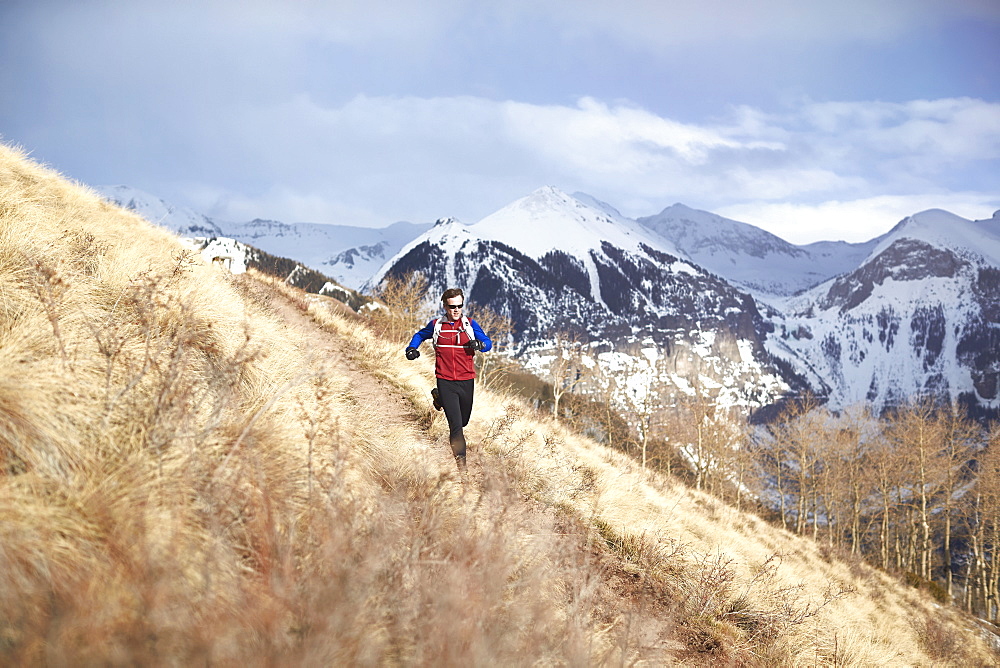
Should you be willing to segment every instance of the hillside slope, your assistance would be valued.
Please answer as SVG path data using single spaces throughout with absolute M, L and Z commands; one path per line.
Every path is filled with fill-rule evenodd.
M 113 664 L 470 665 L 496 664 L 875 665 L 983 665 L 998 661 L 973 621 L 859 563 L 843 563 L 827 550 L 640 467 L 624 455 L 584 439 L 494 388 L 479 387 L 470 436 L 470 474 L 462 480 L 449 458 L 444 418 L 429 407 L 430 357 L 407 363 L 399 341 L 384 341 L 359 317 L 332 300 L 311 296 L 251 272 L 237 278 L 200 262 L 170 235 L 0 147 L 0 663 L 15 665 Z

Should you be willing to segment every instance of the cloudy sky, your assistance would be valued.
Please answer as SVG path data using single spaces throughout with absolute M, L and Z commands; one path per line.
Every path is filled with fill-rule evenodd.
M 291 1 L 1 0 L 0 5 L 0 138 L 72 178 L 91 185 L 127 184 L 224 220 L 272 219 L 377 226 L 449 216 L 471 223 L 544 185 L 587 193 L 634 217 L 655 214 L 675 201 L 755 224 L 798 244 L 823 239 L 865 240 L 885 231 L 906 215 L 937 206 L 969 218 L 987 218 L 1000 206 L 1000 3 L 996 0 L 530 0 L 297 0 Z

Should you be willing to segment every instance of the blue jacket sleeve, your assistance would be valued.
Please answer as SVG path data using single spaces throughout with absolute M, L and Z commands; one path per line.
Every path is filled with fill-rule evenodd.
M 480 352 L 488 352 L 492 347 L 492 341 L 484 332 L 476 321 L 470 319 L 470 324 L 476 339 L 483 342 L 483 347 Z
M 414 334 L 407 347 L 417 348 L 424 341 L 433 337 L 435 321 L 433 318 L 425 327 Z

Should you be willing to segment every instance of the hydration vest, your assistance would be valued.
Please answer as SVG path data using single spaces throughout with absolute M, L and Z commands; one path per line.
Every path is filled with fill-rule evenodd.
M 464 332 L 471 342 L 475 337 L 468 317 L 462 315 L 461 322 L 461 326 L 458 332 Z M 442 325 L 446 320 L 443 318 L 436 318 L 432 338 L 432 344 L 435 348 L 439 347 L 438 341 L 440 336 Z M 441 344 L 441 347 L 464 347 L 463 345 Z M 457 344 L 457 336 L 456 341 Z
M 435 321 L 432 342 L 436 353 L 435 376 L 448 380 L 470 380 L 475 377 L 474 352 L 465 346 L 468 342 L 474 340 L 475 336 L 469 320 L 464 315 L 458 323 L 458 329 L 448 331 L 455 332 L 454 339 L 447 343 L 440 342 L 442 326 L 447 322 L 444 318 L 439 318 Z M 460 341 L 463 333 L 468 337 L 466 341 Z

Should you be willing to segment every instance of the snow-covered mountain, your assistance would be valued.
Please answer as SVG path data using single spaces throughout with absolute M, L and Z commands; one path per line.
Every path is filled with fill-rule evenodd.
M 200 255 L 205 262 L 234 274 L 243 273 L 250 268 L 280 279 L 307 292 L 331 297 L 346 304 L 355 310 L 359 310 L 372 303 L 372 299 L 332 281 L 326 276 L 307 267 L 294 259 L 272 255 L 260 249 L 231 238 L 223 237 L 184 237 L 181 242 Z
M 780 308 L 785 315 L 775 318 L 779 333 L 768 342 L 773 353 L 806 363 L 799 371 L 812 377 L 815 385 L 824 385 L 832 408 L 865 402 L 880 407 L 892 406 L 918 395 L 944 398 L 967 405 L 980 413 L 995 413 L 1000 407 L 1000 219 L 973 222 L 941 210 L 928 210 L 905 219 L 879 241 L 868 257 L 855 269 L 788 300 Z
M 528 364 L 542 369 L 556 331 L 574 332 L 589 341 L 594 359 L 609 370 L 665 369 L 676 392 L 691 392 L 695 385 L 729 403 L 750 407 L 764 405 L 786 392 L 810 389 L 827 399 L 833 409 L 866 402 L 878 410 L 919 395 L 933 395 L 966 404 L 979 414 L 1000 414 L 1000 211 L 990 220 L 970 221 L 936 209 L 903 219 L 890 233 L 860 244 L 827 241 L 798 247 L 754 226 L 676 204 L 655 215 L 632 221 L 612 206 L 579 192 L 571 196 L 547 186 L 471 225 L 444 218 L 432 226 L 400 223 L 381 229 L 258 220 L 227 224 L 124 186 L 101 189 L 105 196 L 187 237 L 231 237 L 272 254 L 293 259 L 350 287 L 371 288 L 385 275 L 419 271 L 430 279 L 429 304 L 448 286 L 465 287 L 471 301 L 510 317 L 516 326 L 515 349 Z
M 357 289 L 383 264 L 406 243 L 429 228 L 430 224 L 419 225 L 406 222 L 399 222 L 384 228 L 365 228 L 342 225 L 303 223 L 288 224 L 270 220 L 256 219 L 250 222 L 225 225 L 227 235 L 276 255 L 295 258 L 307 266 L 330 276 L 346 286 Z
M 429 228 L 430 224 L 399 222 L 384 228 L 368 228 L 344 225 L 305 223 L 288 223 L 259 219 L 241 223 L 219 221 L 185 208 L 175 207 L 152 195 L 127 186 L 106 186 L 97 189 L 105 198 L 135 212 L 154 223 L 187 237 L 229 237 L 258 248 L 276 256 L 293 258 L 311 269 L 320 272 L 353 289 L 357 289 L 383 264 L 405 244 Z
M 460 286 L 467 291 L 469 301 L 512 318 L 516 331 L 517 351 L 530 363 L 548 355 L 552 341 L 559 330 L 581 335 L 592 344 L 592 354 L 606 367 L 620 366 L 621 356 L 630 356 L 638 365 L 657 366 L 670 378 L 664 379 L 679 392 L 689 392 L 695 384 L 727 403 L 753 407 L 767 404 L 788 390 L 795 377 L 781 378 L 764 344 L 769 327 L 751 296 L 685 258 L 673 244 L 613 210 L 546 186 L 468 227 L 453 219 L 443 220 L 406 246 L 372 280 L 373 284 L 388 274 L 400 275 L 419 270 L 430 280 L 428 301 L 433 303 L 446 287 Z
M 799 247 L 757 227 L 675 203 L 654 216 L 638 218 L 638 222 L 670 241 L 683 253 L 703 267 L 764 299 L 776 296 L 787 296 L 814 286 L 832 277 L 856 268 L 879 242 L 878 238 L 862 243 L 833 242 L 825 241 Z
M 223 235 L 222 230 L 216 222 L 204 215 L 185 207 L 175 207 L 160 198 L 130 186 L 116 185 L 114 186 L 101 186 L 94 188 L 103 198 L 136 213 L 152 223 L 172 231 L 183 237 L 214 237 Z
M 765 404 L 783 392 L 809 389 L 826 398 L 834 409 L 865 402 L 880 410 L 921 394 L 962 402 L 980 413 L 997 412 L 1000 402 L 1000 219 L 972 222 L 936 209 L 911 216 L 885 235 L 861 244 L 825 242 L 797 247 L 753 226 L 675 204 L 656 216 L 630 221 L 610 206 L 581 194 L 573 196 L 545 187 L 470 226 L 446 219 L 402 249 L 376 276 L 419 270 L 431 279 L 429 303 L 447 286 L 463 286 L 472 301 L 512 317 L 518 332 L 518 351 L 530 365 L 545 358 L 555 330 L 582 332 L 606 367 L 623 368 L 620 358 L 660 360 L 678 391 L 689 391 L 695 383 L 727 402 L 751 407 Z

